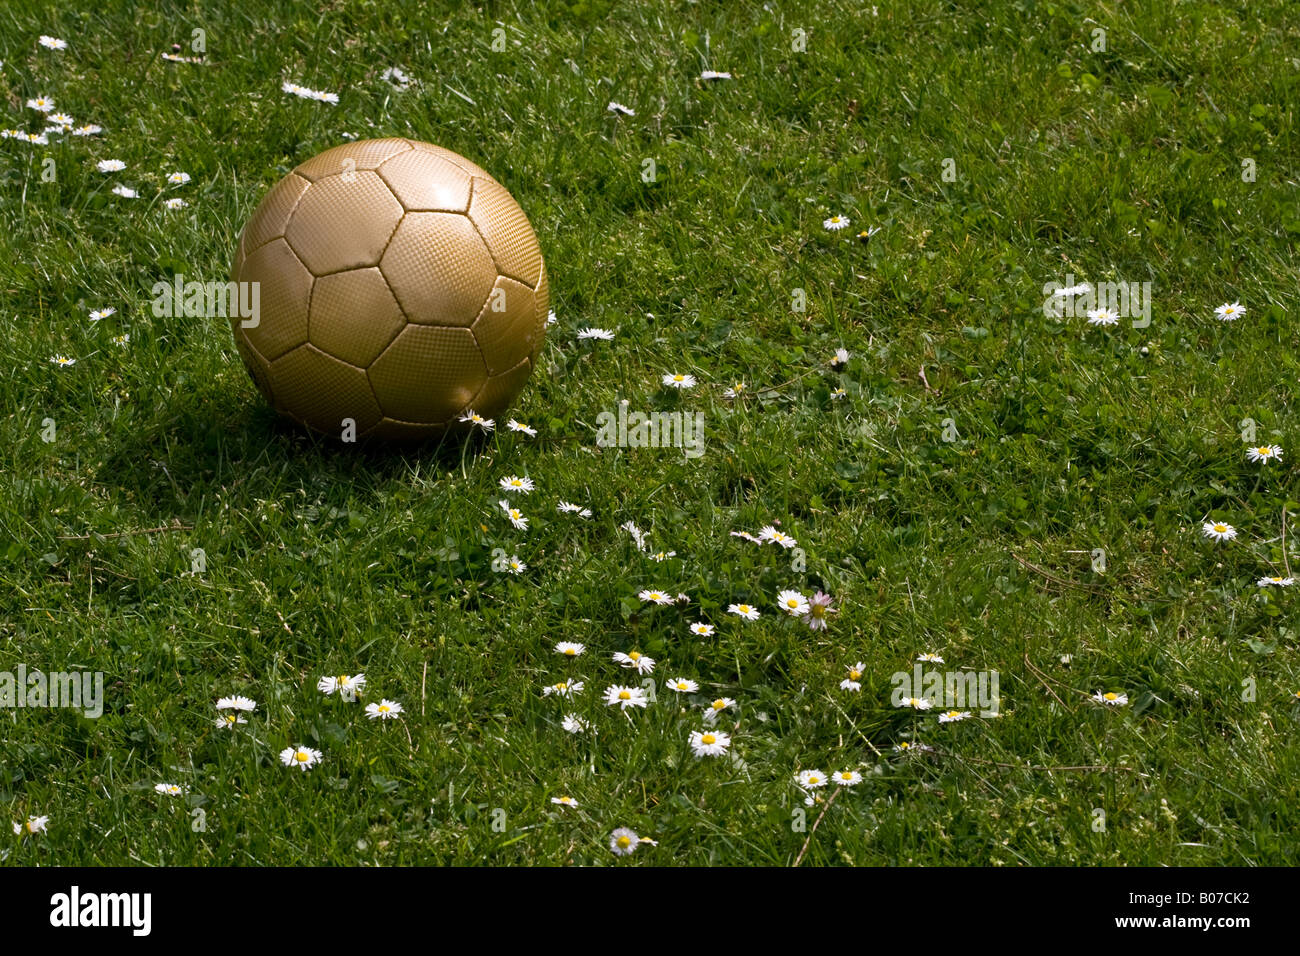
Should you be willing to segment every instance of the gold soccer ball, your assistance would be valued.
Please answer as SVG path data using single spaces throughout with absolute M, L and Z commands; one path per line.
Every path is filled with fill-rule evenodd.
M 338 437 L 416 439 L 440 435 L 470 411 L 495 419 L 510 406 L 534 368 L 543 342 L 549 307 L 548 280 L 539 245 L 529 221 L 509 192 L 482 168 L 451 151 L 425 142 L 393 138 L 348 143 L 321 153 L 298 166 L 268 192 L 242 231 L 231 274 L 236 283 L 256 283 L 256 315 L 231 317 L 236 346 L 257 388 L 278 411 L 313 429 Z

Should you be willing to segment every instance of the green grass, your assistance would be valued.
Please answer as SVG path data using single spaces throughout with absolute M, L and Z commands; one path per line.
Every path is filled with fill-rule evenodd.
M 42 93 L 103 136 L 0 143 L 0 669 L 103 671 L 106 711 L 95 721 L 64 710 L 0 710 L 0 802 L 11 820 L 48 813 L 49 833 L 1 840 L 8 864 L 606 863 L 615 826 L 656 838 L 632 863 L 815 864 L 1276 864 L 1294 861 L 1300 767 L 1295 589 L 1257 590 L 1256 578 L 1295 568 L 1297 420 L 1297 29 L 1287 3 L 879 2 L 489 4 L 439 12 L 408 2 L 242 4 L 103 3 L 0 11 L 4 125 L 41 128 L 25 99 Z M 514 414 L 541 430 L 536 439 L 501 431 L 437 449 L 359 450 L 277 422 L 248 379 L 223 319 L 154 319 L 148 290 L 160 278 L 224 279 L 244 220 L 276 179 L 347 134 L 426 138 L 469 156 L 511 188 L 542 240 L 558 322 Z M 999 671 L 1002 716 L 950 725 L 890 706 L 890 675 L 937 651 L 950 668 Z M 1145 330 L 1044 316 L 1042 285 L 1066 277 L 1153 283 L 1153 323 Z M 595 417 L 626 397 L 634 408 L 704 412 L 706 453 L 595 447 Z M 654 676 L 698 679 L 701 700 L 667 699 L 625 718 L 602 705 L 601 691 L 626 677 L 609 654 L 635 647 L 659 660 Z M 696 760 L 686 745 L 705 695 L 735 697 L 733 759 Z M 408 713 L 382 726 L 314 686 L 320 675 L 359 671 Z M 804 768 L 862 769 L 864 783 L 806 814 L 792 776 Z M 775 612 L 777 590 L 828 590 L 842 610 L 821 634 Z M 496 481 L 513 472 L 535 479 L 526 534 L 503 521 Z M 236 692 L 259 701 L 246 727 L 214 729 L 215 698 Z M 807 557 L 733 538 L 778 519 Z M 1287 454 L 1264 469 L 1245 462 L 1241 421 Z M 306 775 L 280 766 L 277 752 L 298 742 L 324 750 L 324 763 Z M 169 64 L 156 55 L 206 30 L 207 64 Z M 655 564 L 618 527 L 630 519 L 677 557 Z M 690 606 L 647 609 L 635 594 L 649 585 L 691 595 Z M 281 94 L 284 79 L 341 94 L 335 107 Z M 1199 535 L 1209 513 L 1239 527 L 1238 540 L 1216 546 Z M 568 675 L 588 686 L 569 708 L 540 691 Z M 378 73 L 396 63 L 421 82 L 405 93 L 387 90 Z M 670 396 L 658 383 L 664 371 L 693 372 L 701 386 Z M 517 578 L 490 570 L 496 547 L 529 563 Z M 1127 692 L 1129 707 L 1104 709 L 1087 698 L 1098 689 Z M 1212 309 L 1238 299 L 1250 310 L 1236 323 L 1219 323 Z M 745 626 L 724 608 L 748 598 L 764 616 Z M 616 329 L 613 343 L 575 342 L 586 324 Z M 567 662 L 551 650 L 558 639 L 585 642 L 587 655 Z M 561 731 L 566 709 L 589 718 L 594 736 Z M 859 694 L 837 688 L 855 660 L 867 664 Z M 591 506 L 590 522 L 554 512 L 560 498 Z M 905 760 L 892 745 L 911 738 L 936 748 Z M 179 801 L 152 792 L 159 780 L 191 788 Z M 701 86 L 703 68 L 733 71 L 735 81 Z M 37 47 L 42 32 L 70 41 L 61 54 Z M 93 163 L 112 156 L 130 168 L 104 176 Z M 686 632 L 694 619 L 718 625 L 704 641 Z M 194 180 L 172 191 L 161 178 L 176 168 Z M 832 234 L 821 220 L 839 212 L 853 228 Z M 163 212 L 160 195 L 182 195 L 190 208 Z M 85 313 L 108 304 L 119 314 L 93 325 Z M 739 379 L 750 397 L 732 402 L 720 392 Z M 637 110 L 632 119 L 606 113 L 611 98 Z M 837 347 L 853 353 L 843 371 L 827 364 Z

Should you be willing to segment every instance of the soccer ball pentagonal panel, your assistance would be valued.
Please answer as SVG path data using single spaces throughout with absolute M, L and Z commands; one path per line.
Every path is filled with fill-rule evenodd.
M 404 212 L 403 208 L 380 177 L 372 171 L 359 172 L 324 178 L 312 184 L 299 202 L 286 228 L 285 238 L 309 270 L 317 276 L 344 270 L 376 265 Z
M 353 142 L 326 150 L 296 167 L 294 173 L 313 182 L 326 177 L 363 170 L 373 170 L 398 153 L 409 151 L 413 148 L 409 141 L 397 137 Z
M 243 334 L 258 352 L 270 362 L 307 341 L 308 325 L 307 307 L 313 279 L 311 274 L 295 255 L 283 238 L 277 238 L 255 250 L 245 260 L 236 279 L 259 284 L 259 312 L 256 326 L 244 327 L 241 322 L 236 325 L 236 335 Z
M 309 341 L 323 352 L 360 368 L 366 368 L 406 326 L 406 320 L 378 267 L 329 274 L 317 279 L 312 291 L 309 315 Z
M 531 354 L 536 327 L 536 295 L 532 289 L 504 276 L 499 276 L 480 314 L 471 328 L 482 352 L 489 374 L 498 374 L 516 365 L 520 358 Z
M 492 255 L 500 274 L 513 278 L 534 289 L 540 277 L 541 254 L 533 231 L 525 215 L 508 191 L 495 180 L 476 178 L 468 214 L 483 237 Z
M 341 434 L 345 418 L 355 421 L 358 434 L 371 429 L 383 417 L 363 371 L 329 356 L 310 345 L 305 345 L 272 362 L 270 368 L 271 386 L 281 408 L 315 429 L 337 435 Z
M 461 214 L 415 212 L 405 215 L 380 262 L 380 268 L 410 322 L 422 324 L 467 327 L 474 322 L 497 276 L 492 259 L 470 221 Z
M 444 158 L 425 151 L 412 150 L 396 156 L 384 163 L 377 171 L 406 211 L 427 211 L 464 212 L 469 204 L 471 189 L 471 176 L 459 167 Z
M 465 409 L 481 387 L 487 376 L 482 356 L 470 330 L 410 324 L 406 327 L 386 350 L 370 365 L 369 375 L 374 391 L 386 416 L 407 422 L 422 423 L 444 423 Z
M 270 240 L 283 236 L 290 216 L 310 183 L 303 177 L 290 173 L 270 190 L 247 223 L 241 236 L 241 247 L 245 257 Z

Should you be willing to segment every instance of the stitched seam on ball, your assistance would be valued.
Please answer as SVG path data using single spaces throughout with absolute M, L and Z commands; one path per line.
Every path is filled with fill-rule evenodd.
M 294 176 L 303 179 L 307 182 L 307 188 L 304 188 L 295 201 L 285 218 L 284 225 L 281 229 L 280 234 L 267 239 L 251 250 L 245 249 L 245 261 L 256 251 L 266 245 L 278 239 L 285 238 L 285 232 L 297 209 L 303 198 L 314 183 L 310 180 L 306 180 L 306 178 L 296 173 L 296 171 L 292 171 L 287 175 Z M 256 213 L 256 209 L 254 209 L 254 216 Z

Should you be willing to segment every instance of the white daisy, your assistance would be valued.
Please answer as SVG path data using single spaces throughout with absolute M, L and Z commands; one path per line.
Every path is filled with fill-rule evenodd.
M 526 530 L 528 526 L 528 519 L 524 517 L 519 509 L 512 507 L 508 501 L 504 500 L 499 500 L 498 504 L 507 515 L 512 525 L 517 529 Z
M 320 678 L 317 684 L 317 690 L 328 696 L 337 692 L 348 697 L 354 697 L 363 690 L 367 682 L 364 672 L 356 675 L 325 676 Z
M 838 348 L 833 356 L 830 363 L 833 368 L 840 368 L 848 362 L 850 354 L 846 348 Z
M 648 674 L 653 672 L 655 661 L 651 658 L 643 655 L 638 651 L 634 650 L 628 653 L 616 652 L 612 655 L 613 661 L 626 668 L 632 669 L 642 674 Z
M 761 529 L 758 536 L 759 541 L 777 544 L 784 548 L 789 549 L 796 547 L 797 543 L 795 539 L 776 529 L 774 526 L 768 525 Z
M 668 373 L 662 376 L 662 381 L 665 386 L 684 390 L 693 388 L 696 384 L 696 380 L 694 376 L 689 374 L 675 373 Z
M 619 525 L 620 529 L 625 530 L 631 535 L 638 549 L 642 551 L 648 551 L 648 546 L 647 541 L 648 535 L 642 532 L 633 522 L 629 521 Z
M 403 711 L 403 706 L 396 702 L 386 699 L 382 699 L 377 703 L 372 702 L 366 706 L 365 713 L 369 719 L 396 719 Z
M 1238 302 L 1234 302 L 1221 305 L 1215 309 L 1215 313 L 1221 321 L 1233 321 L 1245 314 L 1247 309 Z
M 51 50 L 61 51 L 67 49 L 68 45 L 66 41 L 49 35 L 40 35 L 38 41 L 41 46 Z
M 583 718 L 572 714 L 566 714 L 561 723 L 562 729 L 569 733 L 574 734 L 590 730 L 590 723 Z
M 111 339 L 112 343 L 119 346 L 126 346 L 130 341 L 130 333 L 124 333 L 116 336 Z
M 1282 456 L 1282 447 L 1271 444 L 1262 446 L 1252 447 L 1247 450 L 1247 458 L 1252 462 L 1265 463 L 1276 460 L 1280 460 Z
M 672 679 L 667 682 L 667 687 L 671 690 L 677 693 L 696 693 L 699 687 L 696 681 L 678 677 Z
M 801 616 L 809 612 L 810 607 L 807 597 L 796 591 L 787 589 L 780 592 L 777 597 L 777 603 L 784 611 L 793 616 Z
M 964 711 L 950 710 L 938 715 L 938 723 L 958 722 L 970 718 L 972 714 L 968 711 Z
M 626 856 L 634 852 L 640 842 L 638 835 L 632 830 L 628 828 L 619 828 L 612 831 L 609 844 L 612 852 L 620 856 Z
M 1260 578 L 1257 582 L 1257 586 L 1262 587 L 1274 586 L 1285 587 L 1291 586 L 1294 582 L 1294 577 L 1289 577 L 1274 576 Z
M 799 773 L 796 778 L 798 785 L 805 790 L 819 789 L 827 785 L 828 780 L 828 776 L 818 769 L 809 769 Z
M 564 795 L 562 796 L 549 798 L 552 804 L 573 808 L 579 805 L 577 801 L 570 796 Z
M 154 788 L 155 792 L 170 796 L 178 796 L 182 795 L 186 792 L 186 788 L 176 784 L 166 783 L 157 783 Z
M 217 717 L 214 721 L 215 727 L 219 729 L 232 729 L 239 724 L 246 724 L 249 722 L 237 713 L 237 711 Z
M 33 834 L 47 831 L 49 819 L 48 815 L 31 816 L 24 823 L 13 823 L 13 830 L 16 835 L 24 833 Z
M 111 192 L 124 198 L 138 198 L 138 192 L 131 188 L 121 185 L 117 185 L 112 188 Z
M 716 699 L 706 706 L 703 715 L 706 723 L 714 723 L 723 712 L 729 709 L 734 709 L 737 705 L 736 700 L 725 697 L 721 697 Z
M 164 200 L 163 204 L 166 209 L 178 209 L 187 207 L 188 203 L 184 199 L 177 197 L 174 197 Z
M 617 685 L 611 685 L 605 692 L 605 703 L 610 706 L 618 706 L 625 711 L 630 707 L 638 707 L 645 708 L 648 704 L 648 699 L 646 693 L 642 688 Z
M 70 367 L 76 364 L 77 360 L 58 354 L 57 354 L 49 359 L 50 362 L 62 368 Z
M 48 113 L 54 110 L 55 104 L 52 98 L 45 96 L 37 96 L 26 101 L 26 106 L 31 109 L 44 113 Z
M 111 316 L 118 311 L 113 307 L 105 307 L 107 308 L 94 310 L 89 313 L 89 320 L 96 322 Z
M 74 125 L 74 121 L 73 117 L 66 113 L 58 112 L 47 115 L 46 121 L 53 125 L 46 131 L 60 131 L 65 128 L 69 128 Z
M 759 611 L 753 606 L 743 603 L 737 603 L 728 605 L 728 612 L 736 615 L 750 621 L 756 620 L 760 615 Z
M 825 229 L 829 231 L 839 231 L 848 227 L 851 219 L 837 214 L 825 220 L 823 224 Z
M 521 573 L 528 568 L 526 563 L 517 556 L 513 555 L 506 561 L 506 569 L 508 573 L 517 574 Z
M 181 171 L 175 171 L 166 176 L 168 183 L 175 185 L 182 185 L 190 182 L 191 178 L 189 174 Z
M 1086 314 L 1089 324 L 1103 326 L 1116 325 L 1120 317 L 1116 311 L 1103 307 L 1096 309 L 1088 310 Z
M 860 680 L 865 670 L 865 666 L 862 662 L 858 662 L 848 668 L 848 676 L 840 682 L 839 688 L 853 692 L 859 692 L 861 688 Z
M 661 550 L 650 555 L 650 560 L 657 562 L 662 562 L 672 557 L 676 556 L 676 552 L 671 550 L 667 551 Z
M 638 598 L 644 602 L 654 603 L 658 605 L 671 605 L 674 601 L 673 597 L 665 592 L 654 589 L 645 589 L 638 593 Z
M 862 774 L 858 771 L 852 770 L 836 771 L 831 778 L 835 785 L 851 787 L 858 785 L 862 780 Z
M 583 518 L 589 518 L 593 515 L 590 509 L 562 500 L 557 504 L 557 511 L 561 513 L 571 513 L 576 514 Z
M 1092 699 L 1099 703 L 1110 706 L 1124 706 L 1128 704 L 1128 696 L 1125 694 L 1121 694 L 1113 692 L 1104 692 L 1098 691 L 1093 695 Z
M 689 625 L 690 630 L 694 635 L 702 637 L 709 637 L 713 635 L 715 631 L 715 626 L 701 622 L 695 622 Z
M 915 658 L 919 662 L 944 663 L 944 658 L 936 653 L 924 653 Z
M 72 131 L 72 135 L 77 136 L 87 136 L 96 135 L 102 132 L 102 127 L 95 124 L 87 124 L 78 127 Z
M 1237 536 L 1237 530 L 1232 526 L 1223 522 L 1217 521 L 1207 521 L 1203 523 L 1202 530 L 1204 536 L 1220 542 L 1231 540 Z
M 585 645 L 581 643 L 566 641 L 560 641 L 555 646 L 555 652 L 568 657 L 575 657 L 579 656 L 585 652 Z
M 531 478 L 511 475 L 501 478 L 498 485 L 506 492 L 518 492 L 526 494 L 534 490 L 534 483 Z
M 613 340 L 615 336 L 614 332 L 603 328 L 595 327 L 584 327 L 577 332 L 576 337 L 579 340 L 600 340 L 609 341 Z
M 238 695 L 220 698 L 215 705 L 218 710 L 234 710 L 244 712 L 250 712 L 256 709 L 256 702 L 249 698 Z
M 305 772 L 318 763 L 323 759 L 323 754 L 318 750 L 302 746 L 295 746 L 284 749 L 280 754 L 281 761 L 287 767 L 297 767 Z
M 696 757 L 713 756 L 720 756 L 726 753 L 731 744 L 731 737 L 726 733 L 719 731 L 692 731 L 689 736 L 689 743 Z
M 929 710 L 932 706 L 932 702 L 926 698 L 909 697 L 901 700 L 898 706 L 903 707 L 910 707 L 917 710 Z
M 99 161 L 96 165 L 98 170 L 102 173 L 107 173 L 120 171 L 126 169 L 126 162 L 116 159 L 107 159 Z
M 522 432 L 534 438 L 537 434 L 537 430 L 512 418 L 508 420 L 507 426 L 511 431 Z
M 704 81 L 727 80 L 733 79 L 731 72 L 724 72 L 709 70 L 703 70 L 699 78 Z
M 607 107 L 607 111 L 620 114 L 627 116 L 635 116 L 635 111 L 624 105 L 615 101 L 610 101 Z
M 492 431 L 495 426 L 495 420 L 485 418 L 470 408 L 463 415 L 459 416 L 459 421 L 463 423 L 471 423 L 479 427 L 485 431 Z
M 543 688 L 543 696 L 550 696 L 555 695 L 565 699 L 573 699 L 574 696 L 582 692 L 586 684 L 581 681 L 561 681 Z

